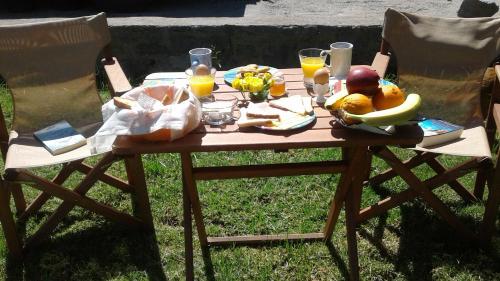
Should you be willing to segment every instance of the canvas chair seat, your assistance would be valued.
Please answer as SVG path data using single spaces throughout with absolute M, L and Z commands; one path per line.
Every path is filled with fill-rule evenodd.
M 478 126 L 473 128 L 465 129 L 459 139 L 446 143 L 428 147 L 416 147 L 413 149 L 420 151 L 459 156 L 484 157 L 491 158 L 491 152 L 485 128 L 481 126 Z
M 19 134 L 15 131 L 11 131 L 9 141 L 9 146 L 4 167 L 4 170 L 13 169 L 23 169 L 39 167 L 65 163 L 89 157 L 98 154 L 92 154 L 88 144 L 76 149 L 55 156 L 50 153 L 39 141 L 34 138 L 32 133 L 23 133 Z M 77 128 L 77 131 L 81 132 L 85 137 L 89 137 L 95 133 L 102 123 L 97 123 L 81 128 Z

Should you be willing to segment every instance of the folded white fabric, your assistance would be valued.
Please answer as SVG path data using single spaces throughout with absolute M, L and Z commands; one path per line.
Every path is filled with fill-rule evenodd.
M 130 109 L 122 108 L 117 107 L 112 99 L 102 106 L 102 111 L 104 123 L 94 136 L 87 140 L 93 154 L 112 150 L 110 149 L 117 135 L 145 135 L 163 129 L 170 130 L 169 139 L 164 140 L 171 141 L 184 136 L 194 129 L 199 125 L 201 118 L 201 107 L 197 98 L 191 93 L 175 85 L 169 84 L 146 87 L 137 87 L 122 95 L 121 98 L 134 101 Z

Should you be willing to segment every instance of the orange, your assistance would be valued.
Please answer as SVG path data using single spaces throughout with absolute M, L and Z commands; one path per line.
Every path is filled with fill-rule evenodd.
M 352 114 L 357 114 L 359 115 L 367 113 L 373 111 L 373 108 L 371 99 L 366 96 L 362 94 L 356 93 L 347 96 L 342 100 L 341 109 L 342 109 Z
M 376 110 L 382 110 L 392 108 L 401 105 L 405 100 L 405 95 L 401 89 L 395 85 L 386 85 L 381 87 L 379 91 L 374 95 L 372 99 L 373 105 Z

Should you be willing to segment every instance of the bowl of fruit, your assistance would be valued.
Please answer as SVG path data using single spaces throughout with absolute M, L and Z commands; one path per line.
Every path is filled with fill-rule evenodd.
M 331 95 L 325 103 L 325 108 L 334 112 L 334 115 L 341 124 L 348 127 L 355 127 L 360 124 L 375 127 L 380 127 L 409 124 L 416 117 L 421 104 L 421 99 L 419 95 L 413 93 L 407 94 L 395 84 L 380 78 L 377 72 L 366 66 L 358 66 L 351 69 L 345 82 L 346 87 L 338 92 Z

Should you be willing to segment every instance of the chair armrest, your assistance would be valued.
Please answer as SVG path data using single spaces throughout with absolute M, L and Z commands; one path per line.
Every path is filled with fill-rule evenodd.
M 379 52 L 377 52 L 377 53 L 375 56 L 371 66 L 378 74 L 381 78 L 384 78 L 386 73 L 387 68 L 389 63 L 390 57 L 389 55 L 384 55 Z
M 494 103 L 492 111 L 493 109 L 492 115 L 493 115 L 497 130 L 497 132 L 500 132 L 500 104 L 495 104 Z
M 104 59 L 103 58 L 102 63 L 107 76 L 109 86 L 112 96 L 119 96 L 128 91 L 132 89 L 132 87 L 129 82 L 122 69 L 118 61 L 114 56 L 110 58 Z
M 497 132 L 500 132 L 500 104 L 496 103 L 494 102 L 496 101 L 492 101 L 493 105 L 492 110 L 492 115 L 496 124 Z M 495 68 L 496 78 L 495 84 L 493 89 L 492 98 L 493 100 L 495 97 L 495 91 L 499 91 L 500 73 L 500 65 L 495 65 L 494 70 Z
M 5 118 L 5 116 L 1 107 L 0 105 L 0 150 L 2 158 L 5 161 L 8 148 L 9 137 L 9 133 L 7 128 L 7 124 Z
M 494 68 L 495 70 L 497 82 L 500 82 L 500 64 L 497 64 L 497 66 L 496 64 Z

